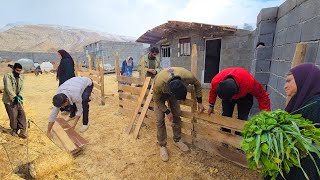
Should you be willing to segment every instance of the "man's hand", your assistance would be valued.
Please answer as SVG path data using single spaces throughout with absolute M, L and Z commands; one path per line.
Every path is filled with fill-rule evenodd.
M 155 69 L 147 69 L 147 71 L 155 75 L 157 73 Z
M 77 124 L 73 125 L 68 129 L 73 129 L 74 130 L 76 126 L 76 125 Z
M 208 115 L 214 114 L 214 107 L 209 107 L 208 111 Z
M 202 103 L 197 103 L 198 112 L 200 112 L 198 113 L 204 112 L 205 109 Z
M 173 115 L 170 111 L 170 113 L 166 115 L 169 121 L 172 122 L 173 120 Z

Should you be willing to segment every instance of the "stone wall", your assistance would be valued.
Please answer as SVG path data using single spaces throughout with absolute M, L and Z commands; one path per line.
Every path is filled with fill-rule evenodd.
M 0 51 L 0 57 L 1 57 L 0 61 L 6 59 L 15 61 L 20 59 L 25 58 L 33 60 L 34 62 L 38 62 L 40 63 L 44 61 L 56 62 L 60 60 L 57 54 L 58 53 L 35 52 L 14 52 L 4 51 Z M 71 55 L 76 62 L 78 61 L 82 61 L 86 59 L 85 55 L 86 54 L 82 52 L 79 52 L 75 53 L 71 53 Z
M 135 66 L 139 63 L 141 56 L 144 52 L 143 45 L 142 43 L 129 42 L 125 42 L 107 41 L 102 40 L 95 43 L 90 44 L 84 47 L 85 52 L 93 55 L 97 57 L 101 57 L 103 60 L 105 65 L 106 64 L 111 64 L 113 67 L 115 58 L 115 53 L 117 52 L 119 53 L 119 57 L 120 65 L 121 67 L 123 60 L 124 60 L 129 56 L 133 57 L 133 59 Z

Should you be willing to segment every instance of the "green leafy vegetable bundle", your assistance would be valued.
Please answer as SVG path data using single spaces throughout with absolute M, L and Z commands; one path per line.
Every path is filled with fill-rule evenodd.
M 320 159 L 320 141 L 320 129 L 315 127 L 315 124 L 304 118 L 299 114 L 292 115 L 282 110 L 278 110 L 270 112 L 262 112 L 254 117 L 246 123 L 242 132 L 243 136 L 243 139 L 241 143 L 241 148 L 246 152 L 249 168 L 255 170 L 261 167 L 261 171 L 264 176 L 270 175 L 273 179 L 278 176 L 279 172 L 283 177 L 283 172 L 289 173 L 291 167 L 296 166 L 302 170 L 306 178 L 308 179 L 308 177 L 301 165 L 300 159 L 306 156 L 310 156 L 320 175 L 320 171 L 315 162 L 311 152 L 315 153 Z

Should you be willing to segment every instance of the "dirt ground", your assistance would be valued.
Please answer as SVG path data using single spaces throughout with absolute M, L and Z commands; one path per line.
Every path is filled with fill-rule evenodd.
M 43 179 L 161 179 L 172 179 L 176 180 L 195 179 L 261 179 L 260 175 L 247 169 L 234 164 L 224 159 L 217 156 L 213 156 L 190 145 L 191 151 L 187 153 L 180 152 L 173 144 L 171 139 L 168 139 L 168 148 L 170 159 L 168 162 L 162 162 L 159 156 L 159 149 L 157 145 L 155 128 L 151 129 L 143 127 L 140 133 L 140 137 L 137 141 L 130 135 L 125 134 L 124 131 L 128 123 L 129 119 L 118 113 L 118 105 L 117 84 L 115 75 L 105 75 L 105 88 L 106 94 L 115 94 L 107 97 L 105 106 L 100 106 L 94 102 L 90 103 L 89 129 L 81 135 L 91 142 L 85 146 L 81 154 L 74 159 L 73 165 L 65 169 L 49 175 Z M 3 103 L 0 103 L 0 175 L 1 179 L 27 179 L 25 164 L 35 159 L 41 154 L 47 154 L 49 158 L 51 153 L 62 151 L 57 146 L 48 139 L 44 133 L 47 126 L 47 119 L 51 110 L 52 104 L 52 97 L 57 89 L 58 83 L 55 79 L 55 75 L 50 73 L 37 76 L 30 74 L 25 75 L 25 84 L 24 107 L 27 115 L 27 119 L 31 122 L 31 126 L 28 131 L 29 135 L 28 141 L 19 139 L 8 134 L 9 122 Z M 79 123 L 75 130 L 79 131 L 81 123 Z M 27 158 L 27 143 L 29 156 Z M 2 74 L 0 83 L 2 84 Z

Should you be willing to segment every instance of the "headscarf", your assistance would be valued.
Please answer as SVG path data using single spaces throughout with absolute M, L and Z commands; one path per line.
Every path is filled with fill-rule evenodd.
M 58 50 L 58 52 L 62 57 L 61 61 L 66 61 L 70 61 L 73 66 L 74 66 L 74 61 L 70 54 L 66 51 L 62 49 L 60 50 Z M 61 62 L 60 63 L 57 70 L 57 77 L 59 77 L 61 73 L 60 66 Z
M 132 66 L 133 63 L 133 59 L 130 55 L 126 60 L 127 66 Z M 130 62 L 129 63 L 130 58 L 132 61 Z
M 297 92 L 291 99 L 285 109 L 288 113 L 295 111 L 301 107 L 315 96 L 320 95 L 320 82 L 319 84 L 320 76 L 320 69 L 316 66 L 314 64 L 310 64 L 306 63 L 307 64 L 302 64 L 295 67 L 290 70 L 290 71 L 294 77 L 297 87 Z

